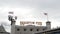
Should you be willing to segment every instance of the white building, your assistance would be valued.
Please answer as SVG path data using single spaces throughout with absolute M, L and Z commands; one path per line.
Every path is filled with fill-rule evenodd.
M 11 27 L 12 27 L 11 30 L 11 34 L 34 34 L 38 32 L 40 32 L 48 29 L 49 28 L 50 30 L 51 24 L 46 24 L 46 26 L 39 26 L 33 25 L 29 24 L 31 25 L 21 26 L 15 25 L 15 23 L 13 23 Z M 45 23 L 51 23 L 49 21 Z
M 44 26 L 36 26 L 32 25 L 22 26 L 17 26 L 16 24 L 15 29 L 15 34 L 34 34 L 34 33 L 46 30 L 46 27 Z

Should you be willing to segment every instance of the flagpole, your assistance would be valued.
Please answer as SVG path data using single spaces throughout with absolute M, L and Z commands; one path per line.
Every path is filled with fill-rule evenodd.
M 47 22 L 49 20 L 48 17 L 48 13 L 44 13 L 44 15 L 46 15 Z
M 49 21 L 48 16 L 48 12 L 47 15 L 47 21 Z

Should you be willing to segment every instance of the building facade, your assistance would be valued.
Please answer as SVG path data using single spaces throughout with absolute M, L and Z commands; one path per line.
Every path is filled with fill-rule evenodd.
M 13 24 L 11 26 L 11 34 L 34 34 L 39 32 L 51 29 L 51 26 L 50 28 L 51 25 L 49 21 L 48 23 L 47 21 L 46 26 L 38 26 L 30 24 L 30 25 L 23 26 L 19 26 L 15 25 L 15 22 L 13 22 Z M 36 24 L 39 23 L 41 22 L 36 22 Z M 24 22 L 22 23 L 27 23 L 25 22 Z M 30 23 L 29 21 L 28 23 Z M 34 22 L 33 21 L 33 23 L 34 23 Z M 48 24 L 49 24 L 49 25 L 48 26 Z M 49 28 L 50 29 L 48 29 L 48 28 Z
M 46 27 L 44 26 L 36 26 L 32 25 L 29 25 L 25 26 L 15 26 L 15 34 L 32 34 L 42 31 L 46 30 Z

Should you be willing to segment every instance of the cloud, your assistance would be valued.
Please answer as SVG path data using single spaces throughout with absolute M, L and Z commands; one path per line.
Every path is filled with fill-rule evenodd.
M 18 21 L 23 20 L 21 19 L 26 19 L 28 16 L 29 20 L 31 18 L 32 19 L 31 17 L 33 16 L 33 21 L 34 19 L 37 20 L 35 19 L 39 20 L 43 20 L 44 21 L 45 20 L 46 22 L 46 16 L 43 15 L 44 12 L 47 12 L 49 16 L 49 20 L 51 20 L 53 22 L 56 18 L 56 22 L 60 23 L 58 22 L 60 22 L 60 17 L 59 19 L 60 15 L 60 0 L 0 0 L 0 22 L 4 21 L 8 21 L 9 22 L 8 19 L 8 12 L 10 11 L 14 11 L 16 13 L 14 14 L 18 16 Z M 7 27 L 6 29 L 8 29 Z M 27 12 L 27 13 L 26 14 L 26 12 Z M 52 20 L 52 19 L 53 19 L 54 20 Z M 11 23 L 9 23 L 9 24 L 10 24 Z M 54 24 L 55 24 L 55 23 L 54 22 Z M 54 26 L 54 25 L 53 24 L 53 26 Z

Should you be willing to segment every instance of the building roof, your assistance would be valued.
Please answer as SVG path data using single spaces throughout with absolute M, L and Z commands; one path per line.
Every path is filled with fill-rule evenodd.
M 2 24 L 0 27 L 0 34 L 11 34 L 7 32 L 6 32 Z
M 47 30 L 36 33 L 34 34 L 38 34 L 46 32 L 60 32 L 60 26 L 59 28 Z
M 3 26 L 1 24 L 0 28 L 0 32 L 6 32 Z

